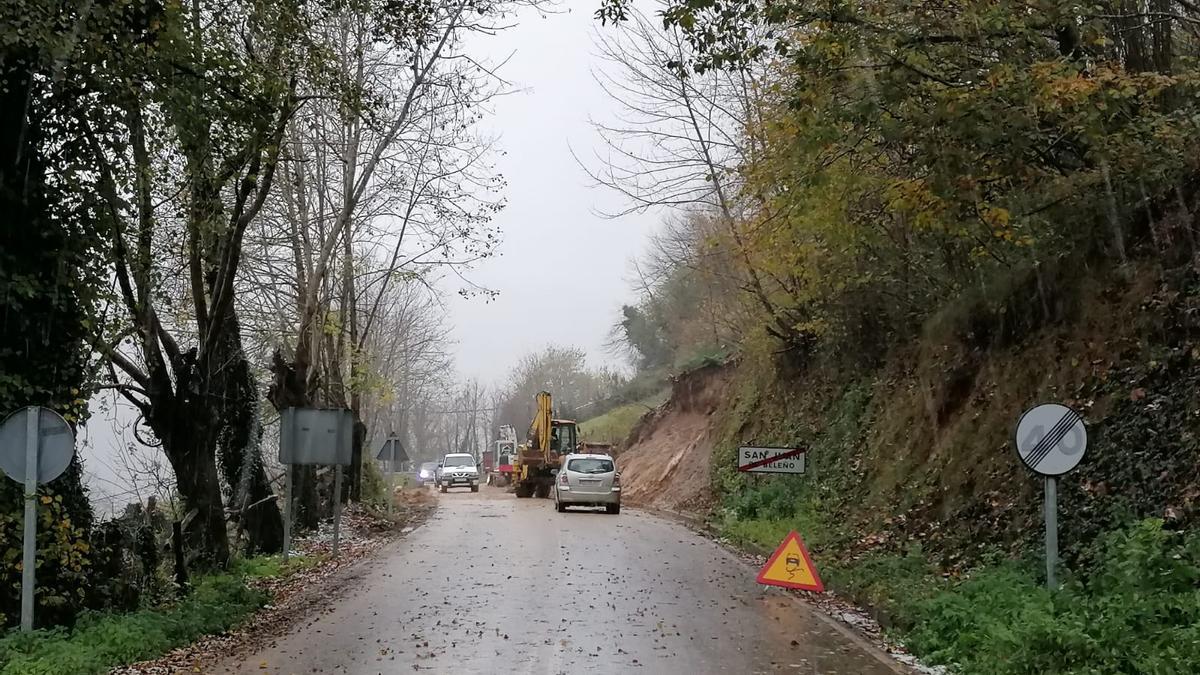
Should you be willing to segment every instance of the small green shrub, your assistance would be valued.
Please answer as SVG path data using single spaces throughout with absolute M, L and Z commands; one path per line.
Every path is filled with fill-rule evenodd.
M 92 560 L 87 530 L 72 519 L 70 494 L 65 503 L 63 495 L 54 493 L 50 487 L 39 488 L 37 544 L 38 591 L 36 595 L 36 614 L 40 622 L 70 623 L 75 614 L 75 608 L 83 604 L 87 596 Z M 0 480 L 0 551 L 0 630 L 19 621 L 23 525 L 23 487 L 7 478 Z
M 699 345 L 688 351 L 678 355 L 674 364 L 676 372 L 686 372 L 706 367 L 723 366 L 732 356 L 733 350 L 726 346 L 708 345 Z
M 233 576 L 249 579 L 279 578 L 300 571 L 310 569 L 322 561 L 323 556 L 309 555 L 291 555 L 286 563 L 279 554 L 238 559 L 232 564 L 230 572 Z
M 386 508 L 389 491 L 385 476 L 378 466 L 373 462 L 363 462 L 361 477 L 361 499 L 363 503 L 382 508 Z M 401 473 L 397 482 L 403 486 L 407 477 Z
M 902 634 L 916 623 L 920 617 L 919 604 L 944 590 L 948 585 L 936 572 L 919 546 L 913 546 L 904 555 L 888 554 L 867 555 L 848 564 L 841 564 L 836 561 L 818 567 L 828 587 L 860 604 L 871 608 L 888 629 Z

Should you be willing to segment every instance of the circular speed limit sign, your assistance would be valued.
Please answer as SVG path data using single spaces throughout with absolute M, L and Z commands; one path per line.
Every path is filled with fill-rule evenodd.
M 1068 407 L 1058 404 L 1041 404 L 1025 412 L 1018 422 L 1015 441 L 1020 460 L 1029 468 L 1039 474 L 1047 476 L 1058 476 L 1068 473 L 1077 466 L 1084 456 L 1087 444 L 1087 432 L 1081 415 Z

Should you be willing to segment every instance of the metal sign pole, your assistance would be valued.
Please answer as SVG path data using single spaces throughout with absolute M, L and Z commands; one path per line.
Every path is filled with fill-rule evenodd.
M 1048 589 L 1053 590 L 1057 589 L 1056 572 L 1058 557 L 1057 524 L 1057 508 L 1056 487 L 1057 479 L 1052 476 L 1045 476 L 1045 515 L 1046 577 Z
M 289 464 L 285 464 L 284 483 L 285 500 L 284 517 L 284 524 L 283 561 L 287 562 L 289 558 L 291 545 L 291 529 L 293 514 L 292 483 L 292 478 L 293 466 Z
M 339 554 L 340 524 L 342 510 L 341 503 L 342 467 L 339 463 L 335 468 L 334 497 L 334 514 L 333 533 L 332 554 L 335 559 Z
M 22 484 L 24 503 L 23 516 L 21 594 L 20 600 L 21 614 L 20 626 L 23 633 L 33 630 L 35 608 L 37 509 L 37 486 L 54 480 L 68 468 L 75 454 L 74 431 L 58 413 L 48 408 L 30 406 L 11 413 L 0 421 L 0 474 Z
M 34 621 L 35 559 L 36 553 L 36 500 L 38 469 L 40 408 L 28 408 L 26 412 L 26 445 L 24 522 L 21 612 L 21 631 L 32 632 Z
M 387 486 L 385 497 L 387 504 L 387 509 L 389 514 L 393 513 L 394 490 L 394 479 L 396 455 L 396 448 L 398 441 L 390 438 L 387 442 L 390 444 L 391 448 Z

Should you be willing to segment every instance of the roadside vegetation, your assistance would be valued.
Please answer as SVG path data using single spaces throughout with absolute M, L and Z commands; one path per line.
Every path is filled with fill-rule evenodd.
M 45 675 L 68 672 L 89 675 L 107 673 L 112 668 L 158 657 L 175 648 L 188 644 L 205 635 L 225 632 L 236 626 L 269 601 L 269 593 L 254 585 L 255 581 L 279 578 L 315 564 L 316 559 L 293 557 L 286 566 L 275 556 L 237 560 L 228 572 L 206 575 L 198 579 L 188 594 L 180 599 L 128 613 L 85 612 L 72 628 L 43 629 L 29 634 L 13 632 L 0 639 L 0 675 Z
M 703 434 L 713 453 L 709 518 L 729 540 L 757 551 L 771 550 L 791 528 L 802 533 L 830 587 L 870 608 L 889 631 L 924 659 L 967 673 L 1181 673 L 1199 670 L 1195 634 L 1200 506 L 1195 433 L 1200 293 L 1200 156 L 1195 151 L 1200 10 L 1171 2 L 1162 11 L 1121 3 L 1050 2 L 1032 18 L 1025 3 L 964 3 L 943 13 L 895 2 L 825 7 L 754 0 L 663 0 L 644 13 L 625 0 L 606 0 L 597 15 L 608 27 L 601 41 L 612 96 L 625 107 L 625 125 L 601 129 L 613 150 L 584 161 L 597 181 L 626 197 L 629 210 L 657 206 L 669 213 L 647 253 L 635 263 L 633 302 L 613 324 L 635 368 L 700 373 L 688 384 L 719 401 Z M 1084 465 L 1060 483 L 1060 539 L 1066 583 L 1060 591 L 1043 588 L 1041 484 L 1016 461 L 1010 435 L 1022 410 L 1052 399 L 1084 412 L 1091 441 Z M 747 477 L 736 472 L 735 448 L 749 442 L 808 447 L 808 475 Z M 693 364 L 691 354 L 725 355 Z

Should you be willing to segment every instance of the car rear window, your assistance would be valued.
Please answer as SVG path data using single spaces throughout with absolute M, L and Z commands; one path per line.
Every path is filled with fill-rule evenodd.
M 614 466 L 612 460 L 607 459 L 589 458 L 571 459 L 568 464 L 568 469 L 573 472 L 589 474 L 596 474 L 614 472 Z

